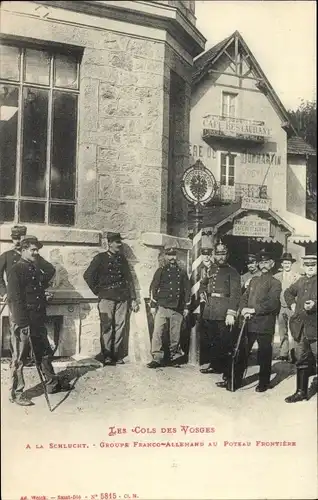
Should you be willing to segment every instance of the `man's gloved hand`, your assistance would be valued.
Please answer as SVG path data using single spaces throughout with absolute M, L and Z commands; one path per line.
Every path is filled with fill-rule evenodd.
M 188 315 L 189 314 L 189 310 L 188 309 L 184 309 L 183 313 L 183 317 L 186 318 Z
M 155 307 L 151 307 L 151 309 L 150 310 L 152 315 L 154 316 L 156 313 L 156 308 Z
M 243 308 L 241 312 L 241 315 L 245 318 L 250 318 L 254 313 L 255 315 L 255 309 L 253 308 Z
M 53 299 L 54 295 L 53 293 L 46 291 L 45 290 L 45 295 L 46 301 L 49 301 Z
M 7 298 L 7 294 L 4 294 L 2 297 L 0 294 L 0 303 L 5 303 Z
M 233 326 L 235 322 L 235 317 L 231 314 L 227 314 L 225 320 L 225 325 L 228 326 Z
M 132 300 L 131 304 L 131 308 L 134 313 L 137 313 L 139 310 L 139 305 L 136 300 Z
M 312 310 L 315 305 L 315 302 L 312 300 L 309 300 L 305 301 L 304 305 L 304 309 L 307 311 L 308 311 Z
M 296 307 L 296 303 L 293 303 L 290 307 L 293 313 L 295 312 Z

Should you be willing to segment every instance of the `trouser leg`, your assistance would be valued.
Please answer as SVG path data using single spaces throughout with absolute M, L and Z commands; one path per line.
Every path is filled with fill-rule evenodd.
M 282 307 L 278 316 L 278 322 L 280 341 L 280 356 L 284 357 L 288 357 L 289 353 L 289 333 L 288 335 L 289 330 L 288 326 L 289 322 L 289 315 L 285 307 Z
M 12 328 L 10 328 L 11 346 L 12 351 L 11 366 L 11 395 L 12 399 L 20 398 L 24 390 L 25 384 L 23 372 L 23 368 L 25 364 L 27 357 L 29 349 L 29 330 L 23 329 L 16 327 L 14 328 L 12 323 Z
M 55 372 L 52 363 L 53 352 L 48 340 L 47 331 L 44 325 L 39 326 L 37 325 L 31 325 L 31 344 L 33 348 L 34 355 L 36 363 L 39 365 L 44 377 L 48 393 L 55 392 L 59 384 L 58 378 Z
M 164 352 L 163 339 L 164 329 L 168 318 L 165 308 L 159 306 L 155 316 L 154 323 L 154 329 L 152 339 L 151 347 L 151 351 L 154 361 L 161 363 L 164 357 Z
M 170 315 L 170 329 L 169 350 L 170 358 L 171 360 L 176 357 L 178 348 L 179 347 L 180 337 L 181 326 L 183 318 L 182 314 L 176 311 L 172 311 Z
M 223 369 L 223 379 L 229 379 L 230 375 L 231 365 L 231 354 L 233 347 L 233 341 L 234 331 L 224 324 L 220 322 L 219 327 L 219 335 L 220 339 L 219 346 L 219 361 L 220 365 Z
M 126 324 L 128 308 L 128 301 L 122 301 L 120 302 L 116 302 L 115 306 L 114 319 L 114 355 L 115 359 L 119 359 L 119 354 L 121 351 L 124 335 Z
M 100 317 L 100 334 L 101 352 L 104 359 L 112 357 L 112 347 L 113 335 L 114 319 L 116 302 L 111 300 L 101 299 L 98 306 Z
M 267 334 L 258 334 L 257 338 L 259 353 L 259 362 L 260 366 L 259 379 L 259 384 L 263 386 L 269 385 L 270 381 L 271 370 L 272 356 L 272 336 Z

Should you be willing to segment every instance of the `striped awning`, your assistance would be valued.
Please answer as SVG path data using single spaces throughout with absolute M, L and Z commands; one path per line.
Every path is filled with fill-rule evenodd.
M 291 236 L 289 236 L 288 241 L 294 243 L 313 243 L 317 241 L 317 226 L 316 222 L 301 216 L 286 211 L 281 214 L 284 219 L 292 226 L 294 230 Z

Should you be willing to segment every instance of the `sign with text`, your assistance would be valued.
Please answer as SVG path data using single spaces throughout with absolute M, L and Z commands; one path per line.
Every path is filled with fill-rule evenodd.
M 233 236 L 259 237 L 270 237 L 270 221 L 259 219 L 254 219 L 244 218 L 242 219 L 234 221 L 233 230 Z
M 264 122 L 260 121 L 240 119 L 229 117 L 224 117 L 216 115 L 207 115 L 203 117 L 203 135 L 216 135 L 237 138 L 250 138 L 263 140 L 266 136 L 268 139 L 271 135 L 271 130 L 265 126 Z
M 244 197 L 242 198 L 241 207 L 243 209 L 258 210 L 267 211 L 270 207 L 270 200 L 265 198 Z

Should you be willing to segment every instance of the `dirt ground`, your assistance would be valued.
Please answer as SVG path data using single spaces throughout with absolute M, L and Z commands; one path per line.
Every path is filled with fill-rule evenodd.
M 291 364 L 273 361 L 272 388 L 265 393 L 256 393 L 258 367 L 253 357 L 243 388 L 234 393 L 216 387 L 215 382 L 221 379 L 220 375 L 201 375 L 197 367 L 188 365 L 151 370 L 144 366 L 127 363 L 121 366 L 104 367 L 80 366 L 75 363 L 60 363 L 55 367 L 57 372 L 75 387 L 70 393 L 50 395 L 53 412 L 48 411 L 35 368 L 25 368 L 27 394 L 34 400 L 35 406 L 23 408 L 8 401 L 10 375 L 8 362 L 2 363 L 2 459 L 2 500 L 19 500 L 23 496 L 45 495 L 54 499 L 80 496 L 87 499 L 100 500 L 107 492 L 108 498 L 179 499 L 257 499 L 317 498 L 317 400 L 313 390 L 310 401 L 289 405 L 283 399 L 295 390 L 295 369 Z M 120 433 L 109 435 L 112 426 L 122 429 Z M 192 447 L 184 442 L 198 444 Z M 271 442 L 292 444 L 266 444 Z M 65 448 L 71 444 L 77 448 Z

